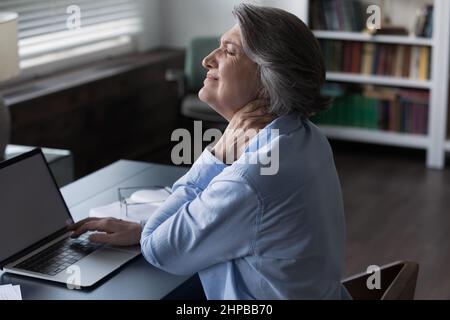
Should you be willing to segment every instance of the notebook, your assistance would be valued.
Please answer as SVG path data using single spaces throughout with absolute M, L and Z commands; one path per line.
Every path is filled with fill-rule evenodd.
M 8 285 L 0 285 L 0 300 L 22 300 L 22 298 L 20 286 L 16 285 L 14 286 L 10 284 Z

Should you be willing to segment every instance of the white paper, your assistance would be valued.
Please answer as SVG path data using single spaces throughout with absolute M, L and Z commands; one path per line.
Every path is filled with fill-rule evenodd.
M 21 290 L 19 285 L 14 285 L 16 286 L 13 286 L 14 291 L 15 290 L 17 298 L 17 300 L 22 300 Z
M 22 300 L 21 290 L 19 285 L 14 286 L 10 284 L 11 285 L 1 285 L 0 288 L 0 300 Z

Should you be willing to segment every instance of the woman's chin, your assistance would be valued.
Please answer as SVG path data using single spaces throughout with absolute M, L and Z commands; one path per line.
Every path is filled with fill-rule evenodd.
M 205 88 L 203 88 L 199 91 L 198 95 L 198 98 L 203 102 L 207 104 L 213 109 L 217 111 L 215 106 L 217 105 L 215 99 L 214 100 L 210 94 L 209 94 Z
M 207 97 L 207 95 L 205 91 L 205 90 L 204 86 L 199 92 L 198 95 L 198 97 L 201 101 L 206 103 L 209 104 Z
M 198 98 L 203 102 L 209 105 L 209 107 L 215 111 L 223 117 L 229 122 L 232 118 L 232 114 L 230 114 L 230 108 L 224 108 L 222 104 L 217 101 L 217 99 L 213 98 L 204 87 L 199 91 L 198 96 Z

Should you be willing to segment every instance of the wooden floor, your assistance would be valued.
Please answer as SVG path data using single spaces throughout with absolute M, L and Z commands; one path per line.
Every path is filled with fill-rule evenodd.
M 332 142 L 336 163 L 341 180 L 345 202 L 347 226 L 347 246 L 345 276 L 365 271 L 369 265 L 381 265 L 400 260 L 408 260 L 418 262 L 420 268 L 416 294 L 416 299 L 450 299 L 450 170 L 438 171 L 425 169 L 425 154 L 418 152 L 406 152 L 378 147 L 339 143 Z

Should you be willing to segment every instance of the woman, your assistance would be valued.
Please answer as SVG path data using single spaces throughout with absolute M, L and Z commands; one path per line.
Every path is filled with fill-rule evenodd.
M 308 119 L 311 115 L 328 108 L 328 101 L 320 96 L 320 91 L 325 79 L 324 63 L 317 41 L 304 23 L 295 16 L 282 10 L 241 4 L 233 11 L 238 23 L 222 37 L 220 47 L 204 59 L 203 65 L 209 71 L 204 85 L 198 96 L 228 120 L 229 125 L 223 137 L 211 150 L 206 149 L 187 174 L 174 184 L 172 194 L 157 212 L 144 224 L 140 225 L 117 220 L 85 220 L 73 227 L 75 237 L 89 230 L 103 231 L 91 236 L 91 241 L 121 245 L 141 244 L 143 255 L 151 264 L 170 273 L 189 275 L 198 272 L 208 299 L 341 299 L 349 297 L 340 282 L 344 257 L 344 212 L 339 181 L 334 164 L 332 152 L 326 139 Z M 236 161 L 241 159 L 258 160 L 261 155 L 275 154 L 275 147 L 279 152 L 277 171 L 270 175 L 261 174 L 263 165 L 257 161 Z M 277 130 L 277 135 L 271 135 L 267 143 L 260 143 L 260 134 Z M 255 132 L 247 139 L 241 138 L 242 131 L 235 128 Z

